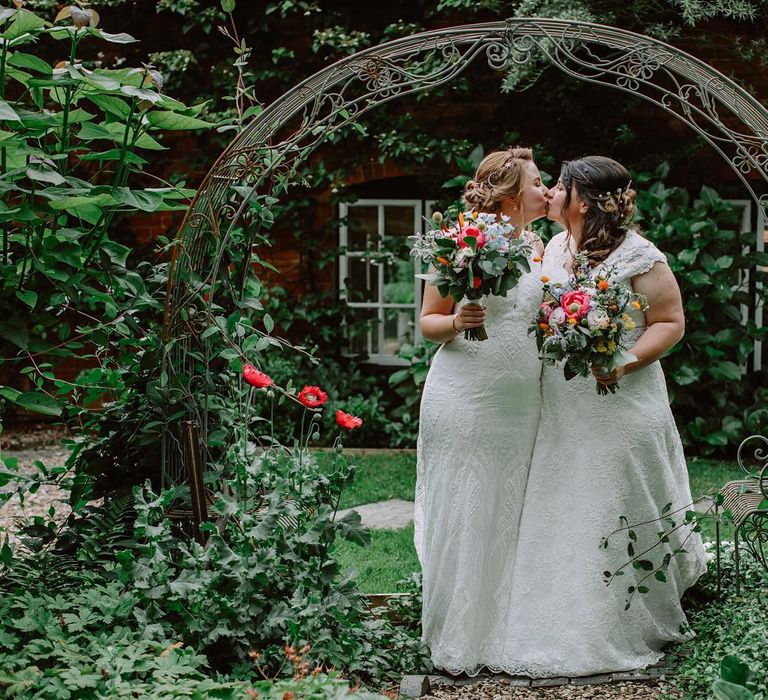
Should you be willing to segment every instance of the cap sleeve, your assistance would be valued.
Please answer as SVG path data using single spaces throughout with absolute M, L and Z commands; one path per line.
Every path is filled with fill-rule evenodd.
M 615 254 L 615 259 L 611 261 L 618 275 L 623 278 L 631 278 L 650 271 L 657 262 L 667 264 L 667 257 L 652 242 L 642 236 L 634 230 L 629 230 L 627 234 L 625 240 Z

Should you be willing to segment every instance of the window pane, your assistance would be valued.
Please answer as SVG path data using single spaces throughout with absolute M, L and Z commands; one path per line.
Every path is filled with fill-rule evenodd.
M 393 236 L 409 236 L 414 234 L 414 206 L 389 206 L 385 206 L 384 217 L 384 232 L 386 237 Z
M 413 258 L 395 260 L 393 264 L 385 264 L 384 269 L 383 299 L 384 303 L 413 304 L 415 301 L 415 274 Z
M 349 205 L 348 210 L 348 251 L 363 251 L 378 248 L 378 206 L 353 206 Z
M 384 338 L 383 354 L 392 355 L 396 355 L 403 343 L 413 343 L 415 327 L 415 311 L 412 309 L 385 309 Z
M 378 301 L 378 282 L 379 266 L 374 263 L 370 263 L 359 257 L 348 257 L 348 276 L 344 283 L 347 290 L 347 300 L 353 302 L 374 302 Z
M 355 308 L 349 310 L 347 321 L 348 326 L 347 331 L 349 342 L 349 351 L 354 354 L 360 354 L 364 355 L 378 353 L 378 335 L 379 323 L 376 309 L 365 309 Z

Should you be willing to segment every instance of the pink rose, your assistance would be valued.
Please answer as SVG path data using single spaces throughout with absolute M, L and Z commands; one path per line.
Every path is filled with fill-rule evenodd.
M 574 318 L 578 320 L 587 314 L 590 308 L 591 297 L 587 293 L 579 291 L 571 291 L 563 294 L 561 298 L 561 306 L 569 318 Z
M 487 240 L 485 233 L 474 227 L 467 227 L 464 231 L 459 234 L 457 238 L 457 243 L 460 248 L 465 248 L 469 246 L 464 239 L 467 237 L 474 237 L 477 241 L 476 249 L 479 250 L 486 244 Z

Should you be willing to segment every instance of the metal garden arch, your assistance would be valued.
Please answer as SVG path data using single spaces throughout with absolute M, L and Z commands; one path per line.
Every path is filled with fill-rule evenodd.
M 706 140 L 732 168 L 758 206 L 768 213 L 768 110 L 732 80 L 700 60 L 662 41 L 614 27 L 575 21 L 541 18 L 515 18 L 502 22 L 472 24 L 424 32 L 367 49 L 323 69 L 294 87 L 252 120 L 220 156 L 206 176 L 176 236 L 166 300 L 165 338 L 173 344 L 165 359 L 166 367 L 178 372 L 189 366 L 188 356 L 205 357 L 204 333 L 209 315 L 195 310 L 195 302 L 221 292 L 220 272 L 234 243 L 242 255 L 249 255 L 254 227 L 249 224 L 261 205 L 288 189 L 298 165 L 331 135 L 384 102 L 450 82 L 475 60 L 484 58 L 491 69 L 501 70 L 513 63 L 523 64 L 540 56 L 569 76 L 638 95 L 675 116 Z M 179 431 L 170 426 L 164 441 L 163 478 L 167 484 L 187 481 L 190 458 Z M 204 439 L 207 428 L 207 397 L 201 397 L 194 406 L 177 411 L 197 420 Z

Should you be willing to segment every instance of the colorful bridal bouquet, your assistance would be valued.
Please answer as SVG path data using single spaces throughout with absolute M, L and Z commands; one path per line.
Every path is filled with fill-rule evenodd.
M 643 311 L 648 308 L 645 297 L 632 292 L 630 288 L 611 280 L 611 270 L 591 271 L 584 256 L 576 256 L 573 275 L 566 286 L 560 283 L 551 284 L 544 278 L 544 298 L 528 332 L 535 334 L 538 349 L 544 361 L 552 365 L 563 360 L 565 379 L 569 380 L 576 376 L 587 376 L 593 367 L 605 373 L 636 360 L 635 356 L 627 351 L 625 335 L 636 327 L 628 311 L 632 308 Z M 597 382 L 598 394 L 614 393 L 619 388 L 617 383 L 606 385 Z
M 473 302 L 487 295 L 505 296 L 516 284 L 523 273 L 530 271 L 529 256 L 532 251 L 531 246 L 520 238 L 513 237 L 517 227 L 509 224 L 509 217 L 486 213 L 470 212 L 458 213 L 455 224 L 449 216 L 436 211 L 429 222 L 429 228 L 423 233 L 418 232 L 409 239 L 413 241 L 411 254 L 434 268 L 429 274 L 416 275 L 435 286 L 443 299 L 449 295 L 458 303 L 465 298 Z M 488 336 L 483 326 L 465 330 L 465 338 L 469 340 L 486 340 Z

